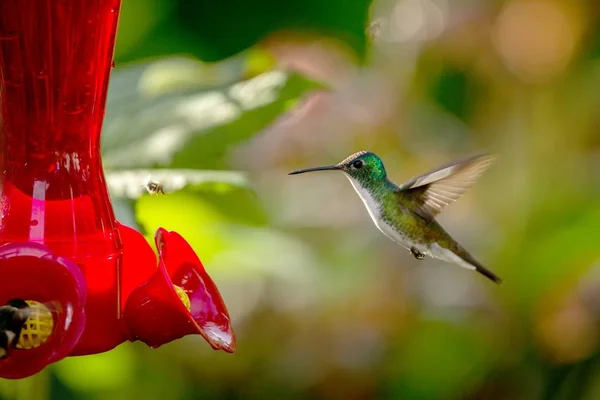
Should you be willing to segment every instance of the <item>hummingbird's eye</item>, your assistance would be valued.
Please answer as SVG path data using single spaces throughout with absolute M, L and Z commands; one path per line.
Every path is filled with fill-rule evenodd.
M 363 167 L 364 164 L 362 160 L 357 160 L 353 162 L 352 165 L 355 169 L 359 169 Z

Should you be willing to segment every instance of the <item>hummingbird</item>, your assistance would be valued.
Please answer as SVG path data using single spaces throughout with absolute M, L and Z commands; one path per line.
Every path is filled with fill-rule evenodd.
M 310 168 L 293 171 L 288 175 L 293 175 L 316 171 L 340 171 L 344 173 L 363 202 L 376 227 L 386 236 L 411 252 L 416 259 L 421 260 L 428 256 L 461 266 L 476 271 L 498 284 L 503 283 L 500 278 L 482 265 L 451 237 L 438 222 L 435 218 L 444 208 L 458 199 L 469 187 L 473 185 L 494 160 L 495 156 L 484 153 L 439 167 L 427 173 L 413 178 L 398 186 L 388 179 L 384 163 L 376 154 L 368 151 L 361 151 L 351 155 L 337 164 Z

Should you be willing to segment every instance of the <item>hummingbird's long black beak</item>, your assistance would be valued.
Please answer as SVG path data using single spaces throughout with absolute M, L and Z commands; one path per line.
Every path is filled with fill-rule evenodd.
M 292 172 L 287 175 L 293 175 L 316 171 L 338 170 L 340 169 L 340 167 L 336 165 L 329 165 L 327 166 L 323 166 L 310 168 L 298 170 Z

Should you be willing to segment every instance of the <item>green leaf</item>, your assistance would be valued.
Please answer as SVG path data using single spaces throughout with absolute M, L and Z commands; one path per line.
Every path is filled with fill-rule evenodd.
M 159 227 L 175 231 L 181 234 L 200 255 L 203 261 L 210 262 L 213 256 L 226 250 L 230 243 L 230 235 L 226 234 L 232 228 L 267 226 L 268 220 L 265 211 L 252 192 L 238 187 L 227 191 L 213 190 L 215 185 L 202 186 L 202 192 L 188 189 L 175 192 L 165 196 L 146 196 L 139 198 L 135 205 L 137 218 L 144 231 L 149 233 L 148 239 L 151 240 L 151 234 Z
M 131 4 L 124 4 L 122 11 L 122 20 L 133 24 L 142 15 L 154 24 L 141 24 L 145 29 L 142 34 L 125 26 L 123 38 L 120 31 L 117 46 L 118 62 L 154 57 L 169 54 L 189 54 L 206 61 L 219 61 L 230 57 L 251 47 L 270 34 L 279 31 L 312 32 L 335 38 L 347 44 L 360 57 L 365 55 L 367 44 L 365 29 L 367 25 L 370 0 L 327 0 L 308 0 L 276 4 L 269 0 L 257 0 L 250 2 L 243 0 L 218 1 L 152 0 L 149 8 L 138 0 Z
M 226 246 L 228 239 L 224 232 L 234 225 L 236 229 L 267 226 L 268 222 L 267 214 L 243 173 L 227 171 L 176 170 L 141 170 L 111 171 L 106 173 L 107 184 L 115 207 L 117 218 L 129 221 L 128 225 L 134 226 L 141 231 L 146 233 L 148 240 L 152 242 L 152 235 L 159 226 L 179 232 L 205 257 L 222 251 Z M 163 185 L 165 195 L 150 196 L 143 184 L 148 178 Z M 135 225 L 130 222 L 133 218 Z
M 247 84 L 232 87 L 228 94 L 233 102 L 228 104 L 231 108 L 224 113 L 231 112 L 232 119 L 227 123 L 217 124 L 203 133 L 193 136 L 180 151 L 175 154 L 171 166 L 179 168 L 225 168 L 226 157 L 231 146 L 245 141 L 260 132 L 279 116 L 290 109 L 298 98 L 298 94 L 302 93 L 311 88 L 322 87 L 306 80 L 297 74 L 286 75 L 281 72 L 274 71 L 257 77 Z
M 172 18 L 176 3 L 172 1 L 154 0 L 128 0 L 123 2 L 119 18 L 118 42 L 116 47 L 115 58 L 120 61 L 121 54 L 127 54 L 138 48 L 151 32 L 159 26 Z
M 197 224 L 210 224 L 211 219 L 216 223 L 230 222 L 238 224 L 263 225 L 268 221 L 266 215 L 244 173 L 229 171 L 185 170 L 169 169 L 141 169 L 137 170 L 109 171 L 105 175 L 116 217 L 120 222 L 146 233 L 152 232 L 167 221 L 177 221 L 178 217 L 164 216 L 171 210 L 181 216 L 183 221 L 188 221 L 188 215 L 203 214 Z M 164 195 L 152 196 L 146 186 L 150 180 L 162 186 Z M 193 196 L 192 203 L 201 203 L 197 210 L 191 211 L 192 204 L 180 204 L 180 200 Z M 215 219 L 205 216 L 202 210 L 215 215 Z M 138 201 L 143 197 L 144 201 Z
M 264 73 L 246 81 L 234 83 L 219 89 L 207 90 L 198 66 L 194 61 L 183 59 L 170 59 L 116 71 L 111 82 L 102 138 L 103 160 L 106 168 L 142 168 L 165 167 L 223 169 L 230 148 L 250 138 L 265 128 L 281 114 L 289 109 L 291 103 L 307 92 L 322 86 L 295 73 L 288 73 L 276 70 Z
M 136 169 L 128 170 L 110 171 L 106 172 L 106 182 L 112 198 L 120 198 L 137 199 L 149 191 L 144 187 L 148 179 L 152 180 L 161 184 L 165 193 L 170 193 L 190 187 L 194 187 L 196 190 L 218 192 L 222 193 L 231 190 L 233 186 L 249 190 L 249 183 L 246 176 L 242 172 L 223 171 L 195 170 L 173 169 Z

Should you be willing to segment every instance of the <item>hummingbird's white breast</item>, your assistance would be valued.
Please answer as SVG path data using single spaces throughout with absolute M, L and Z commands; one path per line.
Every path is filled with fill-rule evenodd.
M 434 243 L 430 246 L 420 243 L 416 243 L 408 237 L 391 226 L 381 217 L 381 206 L 368 190 L 363 187 L 360 183 L 350 176 L 345 174 L 364 204 L 376 227 L 386 236 L 393 241 L 410 250 L 411 247 L 426 255 L 456 264 L 462 267 L 473 270 L 475 267 L 467 263 L 451 251 L 442 247 L 438 243 Z
M 376 227 L 386 236 L 397 243 L 408 249 L 414 247 L 427 255 L 430 251 L 423 245 L 415 243 L 405 235 L 395 229 L 390 225 L 384 221 L 381 215 L 381 206 L 373 197 L 370 192 L 366 189 L 356 180 L 345 173 L 353 187 L 363 202 Z

